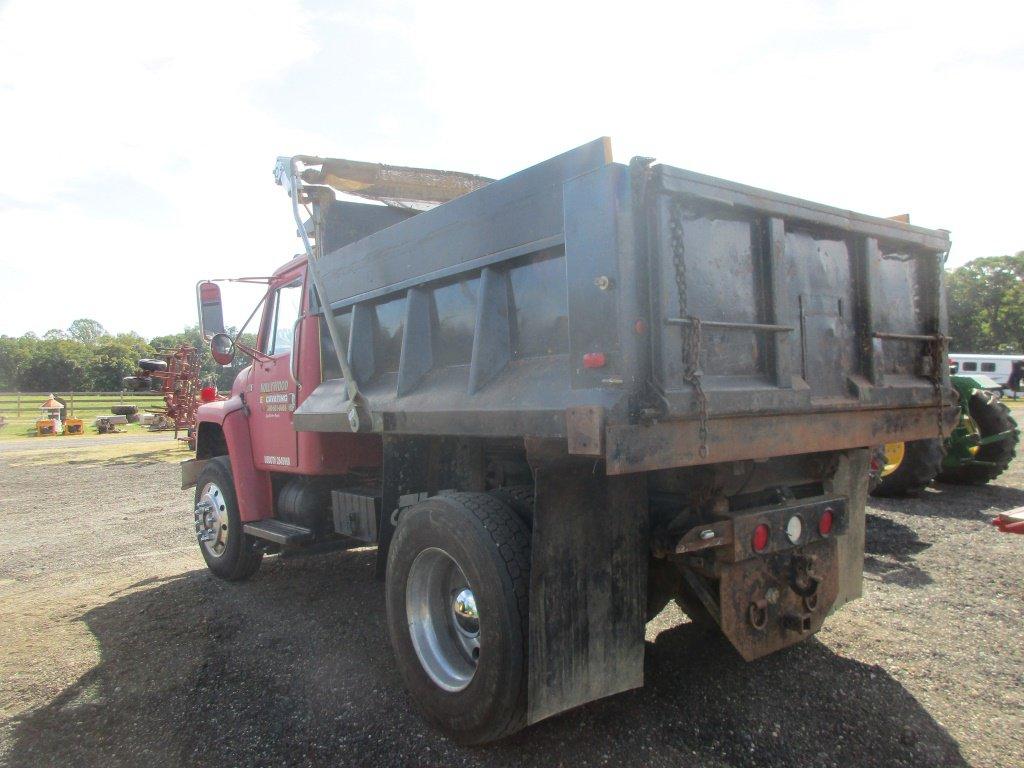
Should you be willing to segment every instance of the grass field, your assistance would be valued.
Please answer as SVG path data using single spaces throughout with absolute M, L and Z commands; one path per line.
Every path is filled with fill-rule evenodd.
M 75 393 L 73 400 L 74 408 L 71 414 L 72 396 L 54 393 L 68 401 L 69 416 L 84 419 L 86 434 L 94 434 L 96 430 L 91 424 L 97 415 L 109 414 L 111 405 L 126 404 L 137 405 L 141 411 L 162 406 L 162 396 L 148 393 Z M 6 417 L 6 426 L 0 429 L 0 441 L 36 437 L 35 424 L 41 413 L 38 407 L 47 399 L 48 393 L 20 394 L 22 416 L 18 416 L 18 394 L 0 392 L 0 416 Z M 1015 401 L 1009 398 L 1004 399 L 1018 422 L 1024 422 L 1024 397 Z M 120 428 L 129 433 L 149 433 L 148 427 L 137 424 L 127 424 Z
M 155 393 L 81 393 L 67 394 L 56 392 L 54 394 L 67 401 L 69 417 L 84 419 L 86 434 L 95 434 L 93 423 L 96 416 L 111 413 L 110 408 L 115 405 L 135 405 L 142 411 L 163 406 L 163 397 Z M 0 441 L 36 437 L 35 423 L 41 416 L 40 407 L 50 393 L 0 393 L 0 414 L 6 421 L 6 425 L 0 429 Z M 130 433 L 149 432 L 148 428 L 137 424 L 128 424 L 120 428 Z

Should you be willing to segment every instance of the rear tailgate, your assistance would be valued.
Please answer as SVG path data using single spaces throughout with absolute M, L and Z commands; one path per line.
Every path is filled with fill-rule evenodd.
M 949 244 L 947 233 L 844 211 L 665 166 L 653 168 L 650 217 L 651 293 L 653 324 L 653 377 L 671 416 L 698 416 L 705 406 L 709 420 L 724 416 L 877 408 L 915 408 L 938 404 L 940 386 L 947 385 L 942 267 Z

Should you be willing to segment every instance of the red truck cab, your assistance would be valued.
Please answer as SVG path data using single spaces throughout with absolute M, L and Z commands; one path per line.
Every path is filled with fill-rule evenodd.
M 274 518 L 272 481 L 275 474 L 284 483 L 291 474 L 297 479 L 344 475 L 358 467 L 370 469 L 381 466 L 381 440 L 379 435 L 296 431 L 293 424 L 293 412 L 324 378 L 325 364 L 331 366 L 329 339 L 320 317 L 310 309 L 314 294 L 307 280 L 307 259 L 299 255 L 277 270 L 268 280 L 252 363 L 237 375 L 227 400 L 203 404 L 197 411 L 197 455 L 185 475 L 185 484 L 197 477 L 207 460 L 228 455 L 242 523 Z M 199 291 L 215 297 L 219 306 L 219 290 L 215 283 L 203 282 Z

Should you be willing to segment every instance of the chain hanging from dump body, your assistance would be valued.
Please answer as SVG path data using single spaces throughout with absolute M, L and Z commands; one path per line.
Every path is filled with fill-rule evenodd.
M 948 365 L 948 354 L 946 350 L 948 338 L 941 334 L 937 334 L 929 345 L 929 350 L 931 358 L 931 380 L 936 399 L 936 408 L 939 436 L 942 437 L 945 431 L 945 425 L 943 419 L 943 409 L 944 405 L 942 384 L 943 380 L 943 366 Z
M 682 351 L 683 379 L 693 387 L 698 407 L 699 431 L 699 454 L 702 459 L 708 457 L 708 408 L 707 397 L 702 385 L 701 377 L 700 358 L 702 339 L 702 329 L 700 319 L 695 316 L 687 314 L 688 304 L 685 268 L 683 226 L 683 206 L 676 202 L 670 209 L 669 231 L 680 317 L 686 319 L 687 323 L 681 327 L 682 337 Z

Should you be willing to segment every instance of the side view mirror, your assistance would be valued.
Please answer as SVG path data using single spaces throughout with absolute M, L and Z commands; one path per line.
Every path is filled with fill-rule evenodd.
M 215 334 L 211 340 L 211 354 L 216 363 L 222 366 L 228 366 L 233 362 L 235 355 L 235 349 L 233 341 L 226 333 L 221 332 Z
M 208 339 L 217 335 L 223 335 L 225 331 L 220 288 L 215 282 L 204 281 L 197 284 L 197 297 L 199 312 L 200 329 L 204 339 Z

